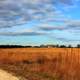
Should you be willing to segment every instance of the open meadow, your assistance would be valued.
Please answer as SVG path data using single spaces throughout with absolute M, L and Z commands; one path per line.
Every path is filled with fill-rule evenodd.
M 7 48 L 5 49 L 1 48 L 0 51 L 0 69 L 6 70 L 7 71 L 12 74 L 17 76 L 21 76 L 23 79 L 21 80 L 80 80 L 80 48 Z

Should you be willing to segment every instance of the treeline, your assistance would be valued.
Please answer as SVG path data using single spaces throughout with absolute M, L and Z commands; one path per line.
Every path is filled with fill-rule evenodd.
M 36 46 L 32 46 L 28 45 L 28 46 L 16 45 L 0 45 L 0 48 L 80 48 L 80 47 L 79 43 L 76 47 L 74 47 L 71 45 L 65 46 L 67 45 L 60 45 L 56 44 L 58 45 L 44 45 Z
M 0 48 L 23 48 L 27 47 L 31 47 L 33 46 L 28 46 L 16 45 L 0 45 Z

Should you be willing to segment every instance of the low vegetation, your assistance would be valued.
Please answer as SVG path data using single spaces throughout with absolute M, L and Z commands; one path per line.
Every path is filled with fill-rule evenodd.
M 8 72 L 18 76 L 20 76 L 29 80 L 80 80 L 80 49 L 78 48 L 36 48 L 38 49 L 34 48 L 21 48 L 23 49 L 17 48 L 13 48 L 9 49 L 9 48 L 7 49 L 0 49 L 0 68 L 8 71 Z

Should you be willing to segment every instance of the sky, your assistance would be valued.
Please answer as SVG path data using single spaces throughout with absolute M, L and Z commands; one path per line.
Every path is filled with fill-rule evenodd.
M 75 45 L 76 45 L 80 43 L 80 0 L 0 0 L 0 44 L 7 45 L 5 44 L 14 45 L 33 45 L 50 44 L 63 44 L 70 45 L 68 44 Z

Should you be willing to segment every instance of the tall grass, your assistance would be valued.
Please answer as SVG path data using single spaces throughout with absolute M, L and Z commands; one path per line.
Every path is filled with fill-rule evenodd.
M 22 50 L 18 49 L 15 49 L 15 52 L 14 49 L 8 49 L 4 50 L 6 49 L 0 50 L 3 52 L 1 53 L 0 51 L 0 55 L 3 57 L 0 59 L 0 68 L 4 69 L 10 72 L 15 73 L 15 74 L 26 78 L 26 79 L 33 80 L 80 80 L 80 49 L 78 48 L 62 48 L 64 49 L 56 48 L 47 48 L 35 49 L 31 48 L 33 49 L 28 49 L 24 48 L 26 49 L 23 48 Z M 6 53 L 3 53 L 4 52 Z

